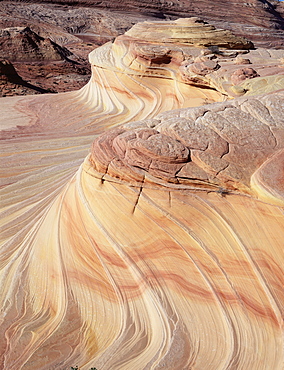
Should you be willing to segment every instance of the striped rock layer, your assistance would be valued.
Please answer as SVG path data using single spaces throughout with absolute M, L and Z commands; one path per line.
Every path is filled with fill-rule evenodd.
M 283 368 L 284 185 L 284 106 L 283 63 L 280 52 L 261 49 L 247 50 L 248 41 L 237 39 L 238 48 L 220 41 L 222 33 L 204 25 L 204 33 L 211 32 L 212 40 L 197 46 L 192 40 L 193 28 L 202 28 L 202 22 L 195 18 L 185 21 L 186 34 L 181 36 L 180 22 L 170 22 L 168 31 L 163 23 L 138 25 L 125 35 L 91 53 L 92 80 L 78 92 L 22 98 L 6 98 L 1 100 L 2 151 L 1 211 L 0 368 L 5 370 L 28 369 L 68 369 L 77 365 L 82 369 L 126 370 L 139 369 L 249 369 L 262 370 Z M 160 41 L 162 29 L 165 37 Z

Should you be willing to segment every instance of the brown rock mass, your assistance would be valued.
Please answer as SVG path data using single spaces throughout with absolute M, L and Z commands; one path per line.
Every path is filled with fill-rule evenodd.
M 251 78 L 259 77 L 259 75 L 254 69 L 250 68 L 241 68 L 243 69 L 236 70 L 231 76 L 231 82 L 235 85 L 239 84 L 248 79 L 253 79 Z
M 75 7 L 73 1 L 59 1 L 27 2 L 2 1 L 0 9 L 0 31 L 12 27 L 28 27 L 39 36 L 48 39 L 72 52 L 72 63 L 46 61 L 46 57 L 44 63 L 36 62 L 25 65 L 19 60 L 15 66 L 20 76 L 26 81 L 43 89 L 58 92 L 69 91 L 83 87 L 86 82 L 86 75 L 90 76 L 89 66 L 85 61 L 88 53 L 97 46 L 113 39 L 127 30 L 135 23 L 145 20 L 174 19 L 182 17 L 198 16 L 212 24 L 218 29 L 227 29 L 233 31 L 237 35 L 246 37 L 258 47 L 284 49 L 284 37 L 283 4 L 278 1 L 249 0 L 248 2 L 232 1 L 228 2 L 219 0 L 213 2 L 209 0 L 195 1 L 197 0 L 185 1 L 181 0 L 136 2 L 135 0 L 113 2 L 105 1 L 77 1 Z M 17 51 L 2 46 L 1 53 L 6 60 L 12 54 L 13 58 L 17 58 Z M 9 95 L 21 93 L 19 91 L 7 86 L 10 91 Z
M 49 39 L 45 39 L 36 34 L 28 27 L 12 27 L 10 28 L 2 29 L 0 33 L 0 57 L 5 57 L 12 61 L 16 60 L 19 61 L 60 60 L 65 59 L 72 54 L 65 48 L 63 48 Z
M 167 0 L 158 1 L 144 0 L 141 2 L 134 0 L 114 1 L 108 0 L 99 1 L 93 0 L 78 0 L 76 4 L 99 7 L 99 8 L 130 11 L 138 11 L 148 13 L 157 13 L 157 11 L 161 13 L 182 15 L 193 16 L 198 15 L 206 20 L 223 20 L 226 16 L 229 21 L 238 22 L 244 24 L 254 24 L 262 27 L 274 24 L 275 28 L 283 29 L 283 20 L 281 10 L 278 13 L 278 6 L 271 2 L 259 0 L 248 0 L 245 2 L 233 0 L 229 3 L 225 0 L 220 0 L 212 2 L 207 0 L 179 0 L 165 1 Z M 56 0 L 56 4 L 73 5 L 75 0 Z M 48 0 L 42 0 L 41 3 L 52 3 Z

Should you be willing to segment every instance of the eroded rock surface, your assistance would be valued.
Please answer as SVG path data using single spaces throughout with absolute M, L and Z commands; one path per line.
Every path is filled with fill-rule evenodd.
M 252 49 L 254 44 L 244 38 L 238 37 L 228 31 L 220 30 L 195 17 L 165 22 L 145 22 L 137 24 L 124 35 L 117 37 L 113 43 L 108 43 L 90 53 L 89 60 L 95 71 L 99 68 L 130 76 L 136 79 L 141 78 L 146 82 L 149 76 L 155 85 L 155 79 L 168 78 L 180 83 L 179 89 L 183 95 L 183 84 L 204 88 L 203 92 L 210 98 L 210 89 L 216 91 L 227 97 L 234 97 L 239 95 L 259 93 L 258 89 L 267 84 L 267 91 L 280 89 L 284 82 L 283 50 Z M 245 88 L 242 87 L 242 82 L 248 79 L 255 79 L 252 89 L 247 82 Z M 275 86 L 270 82 L 266 81 L 272 77 L 277 79 L 279 86 Z M 196 94 L 200 94 L 200 90 L 195 89 Z M 96 77 L 96 73 L 93 73 L 93 81 Z M 202 104 L 198 100 L 197 105 Z M 176 96 L 180 95 L 176 91 Z
M 153 120 L 142 121 L 111 130 L 100 136 L 93 143 L 90 160 L 97 173 L 97 177 L 103 180 L 128 182 L 137 186 L 146 187 L 164 186 L 169 188 L 217 191 L 226 193 L 235 191 L 257 196 L 254 191 L 255 182 L 252 187 L 251 179 L 256 171 L 261 182 L 260 186 L 265 187 L 265 177 L 267 177 L 267 188 L 273 188 L 273 183 L 278 196 L 284 200 L 283 186 L 284 176 L 283 158 L 284 137 L 283 117 L 283 91 L 276 94 L 248 99 L 240 99 L 230 102 L 209 105 L 189 110 L 179 110 L 171 114 L 167 112 L 159 115 Z M 268 164 L 263 165 L 267 161 L 272 172 L 269 176 Z
M 19 74 L 26 81 L 43 89 L 49 89 L 56 92 L 69 91 L 83 87 L 86 82 L 86 75 L 90 76 L 89 66 L 86 61 L 88 53 L 96 47 L 122 34 L 134 24 L 143 20 L 174 19 L 181 17 L 198 16 L 212 24 L 218 29 L 227 29 L 240 36 L 246 37 L 254 42 L 257 47 L 284 49 L 284 38 L 283 3 L 275 1 L 250 0 L 246 2 L 231 1 L 229 7 L 222 1 L 201 0 L 185 1 L 180 0 L 168 1 L 150 1 L 140 3 L 133 0 L 127 2 L 91 1 L 80 1 L 75 4 L 71 1 L 58 0 L 55 2 L 18 2 L 2 1 L 0 12 L 0 30 L 13 27 L 29 27 L 32 31 L 45 39 L 49 39 L 73 53 L 72 57 L 76 63 L 54 62 L 37 63 L 25 65 L 18 61 L 16 67 Z M 17 55 L 17 50 L 2 47 L 2 53 L 6 60 L 11 53 L 15 59 Z M 10 88 L 10 94 L 19 94 L 18 89 Z
M 141 14 L 129 14 L 88 7 L 61 6 L 54 4 L 43 4 L 37 3 L 33 4 L 9 2 L 3 1 L 0 7 L 0 34 L 6 33 L 6 37 L 2 37 L 1 50 L 0 54 L 6 59 L 13 60 L 16 70 L 24 80 L 43 89 L 49 89 L 55 92 L 73 91 L 84 86 L 90 78 L 91 73 L 87 55 L 96 47 L 114 39 L 117 35 L 122 34 L 134 24 L 142 20 L 158 19 L 153 16 L 148 16 Z M 12 29 L 28 29 L 36 38 L 45 41 L 38 44 L 38 48 L 33 50 L 28 40 L 20 39 L 19 35 L 12 42 L 11 37 L 7 39 L 7 33 Z M 21 92 L 8 84 L 5 89 L 9 95 L 20 95 L 25 93 L 24 88 Z M 27 50 L 23 52 L 21 41 L 27 43 L 26 48 Z M 58 45 L 54 51 L 54 49 L 54 43 Z M 66 53 L 69 59 L 66 61 Z
M 284 261 L 283 246 L 284 233 L 284 124 L 283 117 L 284 105 L 283 66 L 279 52 L 262 49 L 231 49 L 231 44 L 219 45 L 214 37 L 198 46 L 191 42 L 192 28 L 210 29 L 210 34 L 225 35 L 195 19 L 168 23 L 173 30 L 166 30 L 163 44 L 159 44 L 159 31 L 164 23 L 138 25 L 139 35 L 127 34 L 91 53 L 92 80 L 80 91 L 54 95 L 3 98 L 0 105 L 1 139 L 1 176 L 0 333 L 0 368 L 5 370 L 32 369 L 66 369 L 77 365 L 82 369 L 196 369 L 224 369 L 283 370 Z M 255 70 L 260 75 L 233 84 L 231 78 L 234 72 L 247 68 Z M 186 22 L 187 32 L 172 42 L 173 34 L 180 29 L 180 22 Z M 231 34 L 225 33 L 232 40 L 241 41 Z
M 34 32 L 28 27 L 11 27 L 9 28 L 1 29 L 0 34 L 0 49 L 1 47 L 0 57 L 7 58 L 12 61 L 22 61 L 57 60 L 67 59 L 72 53 L 49 39 L 45 39 Z

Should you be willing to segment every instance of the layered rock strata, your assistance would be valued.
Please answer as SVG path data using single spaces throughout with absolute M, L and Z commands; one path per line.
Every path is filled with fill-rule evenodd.
M 206 20 L 224 20 L 225 17 L 232 22 L 236 21 L 242 24 L 252 24 L 274 28 L 279 28 L 284 29 L 283 17 L 281 8 L 275 1 L 249 0 L 242 2 L 235 0 L 230 1 L 230 7 L 226 0 L 220 0 L 213 2 L 206 0 L 177 0 L 169 1 L 163 0 L 159 1 L 145 0 L 141 2 L 135 0 L 119 1 L 114 2 L 109 0 L 100 1 L 92 0 L 80 0 L 75 3 L 86 6 L 90 6 L 107 9 L 130 11 L 138 11 L 148 14 L 156 14 L 160 12 L 160 15 L 167 14 L 175 14 L 181 16 L 194 16 L 197 14 Z M 74 5 L 74 0 L 56 0 L 57 4 Z M 41 3 L 50 3 L 50 0 L 42 0 Z M 33 2 L 33 0 L 28 1 Z
M 247 99 L 238 99 L 230 102 L 208 105 L 188 110 L 178 110 L 171 113 L 167 112 L 160 114 L 154 119 L 127 124 L 106 132 L 94 141 L 89 159 L 94 171 L 93 175 L 103 181 L 123 183 L 144 188 L 160 188 L 173 189 L 213 191 L 222 194 L 230 194 L 235 192 L 264 199 L 271 188 L 270 202 L 272 202 L 273 194 L 277 194 L 275 202 L 283 207 L 284 195 L 283 190 L 284 178 L 283 149 L 284 145 L 283 140 L 284 131 L 282 118 L 283 100 L 283 91 L 276 94 Z
M 278 51 L 234 49 L 228 44 L 220 46 L 213 37 L 212 44 L 195 46 L 190 37 L 194 28 L 209 27 L 196 19 L 185 20 L 189 32 L 180 38 L 180 22 L 170 22 L 163 44 L 159 45 L 161 23 L 140 25 L 122 37 L 90 54 L 93 76 L 87 86 L 78 92 L 1 100 L 2 149 L 1 220 L 1 326 L 0 367 L 6 370 L 27 369 L 65 369 L 78 366 L 83 370 L 96 369 L 226 369 L 281 370 L 283 366 L 283 285 L 284 175 L 283 66 Z M 178 41 L 171 41 L 176 26 Z M 231 40 L 249 45 L 229 34 Z M 133 35 L 140 28 L 140 39 Z M 223 33 L 210 29 L 211 35 Z
M 42 89 L 58 92 L 75 90 L 85 85 L 86 81 L 86 75 L 90 74 L 88 63 L 86 63 L 87 54 L 96 47 L 103 44 L 128 30 L 132 25 L 142 20 L 174 19 L 180 16 L 186 17 L 197 14 L 213 24 L 218 28 L 229 29 L 238 35 L 245 36 L 252 40 L 257 47 L 283 49 L 284 41 L 283 20 L 281 2 L 277 1 L 273 3 L 255 0 L 246 3 L 230 1 L 230 8 L 221 1 L 211 2 L 207 0 L 203 1 L 154 2 L 138 4 L 134 2 L 97 3 L 92 6 L 78 2 L 75 6 L 70 2 L 60 4 L 50 3 L 30 3 L 2 1 L 0 12 L 0 33 L 7 32 L 7 29 L 23 27 L 29 27 L 32 32 L 37 34 L 36 38 L 42 37 L 46 40 L 39 43 L 37 51 L 32 51 L 29 46 L 24 54 L 18 38 L 1 44 L 1 54 L 4 59 L 11 58 L 17 63 L 16 68 L 22 78 L 32 84 Z M 28 90 L 24 89 L 21 91 L 8 84 L 4 89 L 9 91 L 7 95 L 25 94 Z M 66 54 L 66 48 L 72 52 L 72 62 L 61 61 L 62 54 Z M 25 66 L 21 61 L 29 59 L 29 66 Z M 30 60 L 38 60 L 31 65 Z M 58 44 L 55 51 L 54 45 Z
M 161 85 L 161 78 L 175 81 L 173 95 L 182 99 L 178 102 L 179 107 L 199 105 L 203 103 L 221 100 L 239 95 L 261 93 L 257 89 L 267 86 L 266 92 L 280 89 L 283 85 L 284 67 L 282 50 L 250 49 L 254 47 L 251 42 L 241 37 L 237 37 L 230 32 L 218 29 L 194 17 L 174 21 L 162 22 L 144 22 L 136 25 L 124 35 L 117 37 L 113 43 L 108 43 L 90 53 L 89 59 L 93 69 L 93 82 L 100 84 L 102 71 L 106 80 L 112 81 L 114 72 L 119 80 L 128 79 L 126 85 L 130 85 L 130 78 L 138 84 L 145 86 L 145 94 L 148 89 L 147 84 L 149 80 L 149 88 L 159 89 L 160 96 L 165 89 Z M 198 88 L 189 89 L 187 85 Z M 204 95 L 202 102 L 201 89 Z M 254 84 L 254 88 L 250 88 L 250 84 Z M 275 79 L 273 84 L 271 79 Z
M 151 118 L 164 111 L 181 108 L 198 106 L 239 96 L 249 96 L 259 93 L 265 93 L 283 88 L 283 74 L 284 68 L 282 51 L 261 49 L 249 50 L 250 42 L 225 31 L 217 30 L 196 18 L 167 22 L 145 22 L 131 30 L 124 36 L 120 36 L 114 41 L 94 50 L 89 57 L 92 68 L 92 77 L 88 84 L 79 91 L 57 96 L 38 97 L 21 100 L 11 100 L 9 104 L 9 114 L 20 109 L 24 118 L 15 133 L 3 132 L 4 137 L 32 134 L 36 132 L 62 135 L 67 132 L 71 135 L 96 133 L 103 128 L 110 127 L 130 121 Z M 197 42 L 198 35 L 203 35 L 203 42 Z M 59 125 L 58 120 L 59 116 L 64 117 Z M 135 37 L 138 27 L 140 38 Z M 178 34 L 183 27 L 186 32 Z M 172 34 L 178 35 L 176 42 Z M 163 37 L 163 44 L 158 42 Z M 8 123 L 5 119 L 4 129 Z M 160 35 L 163 29 L 164 36 Z M 252 73 L 247 73 L 247 68 Z
M 284 298 L 282 294 L 283 275 L 283 145 L 284 128 L 282 118 L 283 92 L 257 98 L 237 99 L 232 103 L 222 103 L 164 113 L 156 119 L 127 124 L 96 138 L 91 152 L 72 179 L 68 180 L 78 165 L 86 147 L 82 138 L 65 140 L 65 147 L 57 140 L 18 146 L 18 163 L 11 161 L 10 170 L 14 175 L 26 156 L 25 175 L 15 184 L 4 187 L 2 249 L 2 305 L 5 316 L 1 330 L 6 339 L 2 349 L 3 369 L 15 369 L 24 365 L 33 369 L 64 368 L 77 364 L 82 368 L 165 369 L 193 367 L 213 369 L 240 368 L 264 369 L 268 368 L 281 369 L 283 357 L 282 315 Z

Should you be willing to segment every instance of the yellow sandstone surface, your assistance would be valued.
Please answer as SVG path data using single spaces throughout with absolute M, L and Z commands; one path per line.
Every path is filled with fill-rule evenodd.
M 66 369 L 78 365 L 81 369 L 116 370 L 168 369 L 223 370 L 228 369 L 283 370 L 284 240 L 284 84 L 281 50 L 250 49 L 250 43 L 227 32 L 218 30 L 195 18 L 175 21 L 139 24 L 122 36 L 91 53 L 92 80 L 80 91 L 55 95 L 1 98 L 1 173 L 0 338 L 0 368 L 5 370 L 32 369 Z

